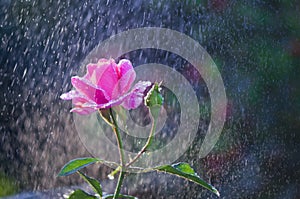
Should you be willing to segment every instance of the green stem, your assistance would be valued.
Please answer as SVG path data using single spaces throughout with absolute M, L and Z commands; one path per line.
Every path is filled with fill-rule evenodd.
M 118 198 L 122 184 L 124 177 L 125 172 L 124 171 L 124 166 L 125 160 L 124 156 L 123 145 L 121 137 L 117 123 L 113 114 L 112 109 L 110 109 L 110 114 L 112 119 L 113 125 L 113 130 L 115 133 L 118 145 L 119 153 L 120 157 L 120 161 L 121 167 L 119 176 L 116 188 L 114 194 L 113 199 L 114 199 Z
M 125 172 L 123 172 L 123 167 L 121 167 L 121 170 L 119 175 L 117 184 L 114 194 L 113 199 L 117 199 L 119 195 L 120 191 L 123 181 Z
M 151 114 L 152 123 L 151 127 L 150 134 L 145 145 L 144 146 L 138 153 L 130 162 L 125 165 L 125 167 L 128 167 L 137 161 L 139 158 L 147 149 L 151 144 L 155 130 L 156 130 L 157 120 L 157 116 L 153 114 L 152 116 Z
M 124 166 L 124 162 L 125 162 L 124 156 L 123 145 L 121 137 L 117 123 L 112 111 L 112 109 L 110 109 L 110 113 L 112 120 L 113 124 L 113 128 L 112 126 L 114 132 L 116 136 L 119 152 L 120 158 L 120 162 L 121 166 Z
M 111 172 L 108 176 L 109 179 L 114 179 L 114 175 L 115 175 L 120 172 L 121 168 L 121 166 L 118 166 L 116 169 Z

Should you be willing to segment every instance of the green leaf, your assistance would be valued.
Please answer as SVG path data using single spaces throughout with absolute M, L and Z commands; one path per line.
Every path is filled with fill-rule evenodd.
M 98 194 L 102 197 L 102 189 L 101 185 L 98 180 L 95 179 L 87 176 L 83 173 L 79 171 L 77 171 L 84 180 L 93 188 L 94 192 Z
M 95 158 L 77 158 L 79 159 L 74 159 L 69 162 L 65 165 L 64 166 L 59 173 L 58 176 L 66 176 L 72 174 L 81 169 L 87 166 L 96 162 L 100 162 L 102 160 Z
M 221 196 L 220 195 L 217 189 L 208 183 L 201 179 L 190 165 L 186 163 L 176 163 L 178 164 L 169 165 L 165 165 L 158 167 L 154 168 L 155 170 L 165 172 L 176 175 L 196 183 L 209 190 L 216 194 L 217 196 Z
M 120 194 L 119 195 L 117 198 L 123 198 L 134 199 L 138 199 L 138 198 L 133 196 Z M 104 198 L 102 199 L 113 198 L 114 195 L 113 194 L 109 194 L 102 197 Z
M 97 199 L 97 197 L 89 194 L 79 189 L 77 190 L 76 190 L 67 198 L 72 199 Z

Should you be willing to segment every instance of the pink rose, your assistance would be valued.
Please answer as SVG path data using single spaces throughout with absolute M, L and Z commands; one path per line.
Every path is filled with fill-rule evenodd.
M 143 94 L 147 87 L 151 85 L 151 82 L 139 81 L 129 93 L 129 90 L 136 77 L 136 74 L 129 60 L 122 59 L 117 65 L 113 59 L 100 59 L 96 64 L 92 63 L 87 65 L 87 74 L 83 77 L 75 76 L 71 78 L 71 82 L 75 89 L 61 95 L 61 99 L 66 100 L 72 100 L 74 107 L 71 111 L 84 115 L 89 114 L 100 109 L 104 109 L 119 105 L 121 105 L 128 110 L 136 108 L 142 103 L 144 95 Z

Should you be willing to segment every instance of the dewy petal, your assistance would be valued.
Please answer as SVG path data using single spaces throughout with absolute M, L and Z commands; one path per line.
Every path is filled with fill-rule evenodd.
M 112 100 L 105 104 L 98 105 L 98 107 L 96 108 L 105 109 L 110 108 L 114 106 L 118 106 L 118 105 L 122 104 L 125 97 L 125 96 L 122 97 L 115 100 Z
M 89 114 L 96 111 L 98 109 L 96 109 L 92 107 L 86 106 L 86 104 L 92 104 L 90 103 L 94 104 L 94 103 L 83 97 L 80 96 L 78 97 L 73 98 L 72 102 L 74 106 L 74 107 L 71 111 L 71 112 L 75 112 L 83 115 Z
M 144 93 L 147 88 L 147 87 L 151 86 L 152 83 L 148 81 L 139 81 L 133 88 L 133 89 L 126 97 L 123 101 L 122 106 L 126 109 L 128 110 L 137 108 L 143 101 L 144 95 Z
M 78 108 L 76 107 L 70 110 L 72 111 L 69 112 L 75 112 L 82 115 L 87 115 L 92 113 L 95 112 L 95 109 L 91 108 Z
M 104 62 L 107 64 L 106 65 L 101 62 L 102 66 L 96 68 L 92 77 L 90 78 L 94 81 L 95 78 L 96 82 L 96 86 L 104 90 L 107 94 L 109 99 L 107 100 L 111 100 L 112 98 L 112 93 L 115 92 L 116 92 L 116 87 L 118 80 L 118 75 L 116 69 L 117 69 L 117 65 L 113 59 L 110 59 L 109 62 Z M 118 89 L 117 91 L 120 96 L 120 92 Z
M 109 108 L 114 106 L 121 105 L 128 109 L 132 109 L 138 107 L 142 103 L 144 96 L 144 92 L 151 83 L 149 82 L 138 82 L 134 87 L 132 91 L 128 93 L 132 84 L 136 78 L 136 74 L 130 61 L 123 59 L 117 65 L 113 59 L 101 59 L 95 64 L 92 63 L 87 65 L 87 72 L 84 77 L 80 77 L 76 76 L 71 78 L 71 82 L 75 89 L 67 93 L 62 94 L 61 98 L 65 100 L 72 100 L 74 107 L 71 111 L 84 115 L 89 114 L 101 108 Z
M 83 77 L 87 79 L 88 79 L 94 84 L 96 84 L 96 80 L 94 80 L 91 78 L 93 75 L 95 70 L 98 66 L 97 63 L 89 63 L 87 66 L 87 72 L 85 76 Z
M 76 98 L 79 94 L 76 90 L 72 90 L 66 93 L 63 93 L 60 97 L 61 99 L 66 100 L 72 100 L 75 96 Z
M 125 94 L 128 93 L 129 89 L 130 89 L 132 84 L 135 79 L 135 73 L 133 69 L 130 71 L 129 71 L 120 78 L 117 83 L 113 89 L 113 91 L 111 97 L 112 99 L 116 99 Z M 133 70 L 133 74 L 132 72 Z
M 60 98 L 64 100 L 73 100 L 73 103 L 74 105 L 79 102 L 82 104 L 85 103 L 92 103 L 93 101 L 89 99 L 85 96 L 81 94 L 77 91 L 76 90 L 72 90 L 68 92 L 61 95 Z
M 83 95 L 81 95 L 78 91 L 74 90 L 72 90 L 67 93 L 65 93 L 60 96 L 61 99 L 66 100 L 72 100 L 74 107 L 71 111 L 71 112 L 75 112 L 82 115 L 86 115 L 91 113 L 95 111 L 96 111 L 96 109 L 92 107 L 93 108 L 85 106 L 85 104 L 91 104 L 92 102 L 91 100 L 87 98 Z
M 131 87 L 131 86 L 134 81 L 136 77 L 136 73 L 134 70 L 132 65 L 130 61 L 125 59 L 123 59 L 118 63 L 119 79 L 118 83 L 122 94 L 127 93 Z
M 114 60 L 102 59 L 101 59 L 96 63 L 91 63 L 87 65 L 87 72 L 84 78 L 88 79 L 92 84 L 97 85 L 97 84 L 99 80 L 107 69 L 107 68 L 111 67 L 111 62 L 114 62 Z
M 119 79 L 129 71 L 133 72 L 134 73 L 136 72 L 132 71 L 133 69 L 132 63 L 128 60 L 126 59 L 122 59 L 122 61 L 121 59 L 117 65 L 118 69 L 118 71 Z
M 75 76 L 71 78 L 71 82 L 72 84 L 78 92 L 86 96 L 93 101 L 96 89 L 96 88 L 91 85 L 91 84 L 87 82 L 87 80 L 81 77 Z
M 144 92 L 149 85 L 150 87 L 152 83 L 150 82 L 140 81 L 135 85 L 133 90 L 131 92 L 124 95 L 114 100 L 110 100 L 109 102 L 102 104 L 89 103 L 85 103 L 81 106 L 83 107 L 87 107 L 97 109 L 104 109 L 120 105 L 124 106 L 124 108 L 131 109 L 135 108 L 139 106 L 143 100 L 144 96 Z M 131 105 L 127 105 L 128 103 Z M 125 102 L 125 107 L 124 105 Z M 134 102 L 134 106 L 133 104 Z
M 107 103 L 109 99 L 106 98 L 108 98 L 106 93 L 105 92 L 105 91 L 100 88 L 97 88 L 90 84 L 86 79 L 79 77 L 76 76 L 71 78 L 71 82 L 72 84 L 79 93 L 86 96 L 86 97 L 95 102 L 98 104 Z
M 83 104 L 82 107 L 87 107 L 97 109 L 104 109 L 109 108 L 115 106 L 117 106 L 123 103 L 124 99 L 128 96 L 129 96 L 130 93 L 127 93 L 127 94 L 120 97 L 114 100 L 110 100 L 109 102 L 103 104 L 87 103 Z

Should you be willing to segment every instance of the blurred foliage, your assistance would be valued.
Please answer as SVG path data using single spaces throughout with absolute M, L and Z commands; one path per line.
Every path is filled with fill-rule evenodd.
M 6 176 L 2 173 L 0 173 L 0 197 L 2 197 L 14 194 L 15 193 L 17 193 L 18 189 L 18 188 L 15 181 L 12 179 Z

